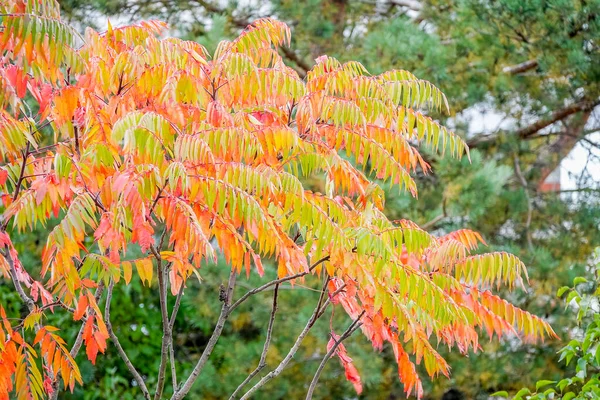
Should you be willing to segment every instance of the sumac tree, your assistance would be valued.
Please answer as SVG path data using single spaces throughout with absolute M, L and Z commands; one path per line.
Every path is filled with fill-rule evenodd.
M 459 157 L 469 152 L 462 139 L 424 114 L 427 109 L 448 109 L 445 97 L 434 85 L 400 69 L 373 76 L 358 62 L 341 63 L 331 57 L 320 57 L 304 79 L 284 64 L 277 48 L 290 42 L 290 28 L 275 19 L 256 20 L 235 40 L 221 42 L 212 57 L 197 43 L 165 37 L 166 25 L 153 20 L 101 32 L 87 29 L 83 37 L 61 20 L 57 4 L 50 0 L 26 2 L 8 0 L 2 7 L 0 75 L 0 145 L 2 204 L 0 273 L 13 285 L 25 307 L 20 319 L 7 318 L 5 307 L 0 307 L 0 399 L 15 390 L 19 398 L 57 397 L 60 391 L 84 383 L 74 358 L 83 347 L 91 363 L 113 343 L 145 398 L 162 398 L 168 384 L 174 400 L 184 398 L 204 368 L 228 318 L 238 306 L 263 290 L 275 288 L 263 354 L 255 369 L 231 396 L 247 399 L 286 367 L 315 322 L 333 307 L 343 308 L 352 322 L 332 333 L 328 349 L 307 390 L 310 399 L 327 360 L 337 355 L 358 393 L 362 390 L 361 379 L 342 341 L 359 329 L 378 351 L 387 343 L 392 347 L 406 392 L 422 396 L 422 385 L 415 366 L 422 363 L 429 376 L 449 373 L 449 367 L 436 350 L 431 339 L 462 351 L 479 350 L 478 331 L 498 336 L 519 333 L 531 340 L 555 335 L 547 323 L 492 294 L 491 289 L 524 285 L 525 267 L 517 258 L 507 253 L 472 254 L 484 240 L 476 233 L 465 229 L 436 238 L 408 220 L 390 221 L 383 212 L 384 198 L 381 181 L 416 194 L 418 190 L 410 173 L 418 168 L 427 173 L 430 168 L 414 146 Z M 133 279 L 140 279 L 159 293 L 163 340 L 156 387 L 148 387 L 109 322 L 114 285 L 127 285 Z M 222 308 L 213 333 L 190 375 L 179 377 L 172 329 L 188 280 L 202 274 L 202 264 L 221 254 L 231 268 L 229 281 L 219 291 Z M 322 280 L 320 297 L 312 316 L 276 369 L 260 376 L 276 319 L 278 285 L 303 279 Z M 51 224 L 38 271 L 27 271 L 20 261 L 11 234 Z M 263 263 L 276 266 L 277 275 L 239 298 L 232 297 L 239 274 L 265 274 Z M 47 313 L 69 313 L 82 327 L 72 344 L 56 328 L 45 323 Z M 323 193 L 306 189 L 308 176 L 320 179 Z M 131 258 L 135 246 L 143 256 Z

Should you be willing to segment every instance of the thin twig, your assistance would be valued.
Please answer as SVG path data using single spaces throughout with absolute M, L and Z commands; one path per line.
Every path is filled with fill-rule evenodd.
M 297 274 L 274 280 L 266 283 L 259 287 L 254 289 L 247 292 L 230 307 L 230 311 L 234 310 L 237 307 L 251 296 L 255 294 L 263 291 L 274 285 L 278 284 L 295 279 L 305 276 L 309 274 L 322 263 L 328 261 L 330 258 L 330 256 L 326 256 L 315 262 L 308 271 L 304 271 Z
M 168 183 L 168 179 L 166 179 L 165 184 L 164 183 L 163 187 L 159 188 L 159 191 L 148 212 L 149 219 L 153 212 L 156 205 L 160 199 L 162 194 Z
M 7 250 L 2 252 L 5 259 L 6 259 L 9 266 L 9 274 L 11 278 L 19 296 L 26 305 L 30 312 L 33 312 L 35 308 L 35 304 L 32 298 L 26 294 L 22 286 L 17 273 L 14 261 L 9 251 Z
M 273 326 L 277 309 L 277 298 L 278 294 L 279 284 L 275 284 L 272 309 L 267 329 L 266 337 L 263 349 L 260 358 L 258 365 L 246 378 L 236 389 L 230 397 L 230 400 L 234 400 L 243 387 L 255 377 L 266 365 L 266 357 L 270 346 Z
M 215 328 L 201 356 L 192 372 L 180 389 L 175 391 L 171 399 L 172 400 L 179 400 L 184 398 L 191 389 L 209 358 L 221 334 L 225 324 L 225 322 L 229 315 L 237 274 L 235 268 L 232 268 L 230 274 L 227 288 L 224 295 L 222 308 Z
M 331 299 L 327 299 L 323 304 L 324 297 L 327 290 L 327 285 L 329 281 L 329 277 L 327 276 L 324 283 L 323 288 L 316 307 L 311 317 L 302 331 L 297 338 L 296 341 L 286 356 L 275 369 L 265 376 L 256 384 L 242 396 L 241 400 L 247 400 L 258 390 L 268 382 L 279 375 L 287 366 L 298 350 L 302 342 L 319 317 L 319 315 L 322 315 L 321 311 L 329 305 Z
M 145 399 L 150 400 L 151 397 L 143 378 L 142 377 L 133 365 L 122 347 L 116 335 L 113 330 L 112 325 L 110 321 L 110 305 L 112 297 L 114 282 L 111 281 L 108 288 L 107 297 L 105 308 L 105 321 L 109 335 L 115 346 L 121 358 L 125 362 L 126 366 L 133 376 L 141 390 Z
M 185 285 L 182 283 L 179 291 L 176 297 L 175 303 L 173 308 L 169 322 L 169 329 L 171 333 L 171 340 L 169 346 L 169 350 L 172 380 L 173 390 L 176 391 L 178 387 L 177 378 L 176 367 L 174 353 L 174 342 L 172 337 L 175 321 L 180 307 L 181 301 L 183 294 Z
M 176 391 L 178 386 L 177 381 L 176 367 L 175 363 L 174 348 L 172 344 L 173 341 L 171 340 L 169 348 L 170 365 L 171 371 L 172 382 L 173 390 Z
M 25 150 L 23 153 L 23 158 L 19 175 L 15 186 L 15 190 L 12 198 L 12 202 L 16 201 L 20 192 L 25 175 L 25 171 L 27 164 L 27 160 L 29 156 L 30 152 L 30 143 L 28 142 Z M 4 231 L 8 225 L 9 219 L 6 219 L 0 227 L 0 231 Z
M 364 309 L 359 315 L 346 330 L 334 344 L 331 348 L 325 355 L 320 364 L 312 380 L 307 393 L 306 400 L 312 399 L 313 394 L 321 374 L 325 366 L 328 361 L 336 351 L 340 344 L 362 325 L 359 321 L 365 313 Z
M 447 217 L 446 204 L 446 199 L 444 198 L 442 202 L 442 214 L 439 215 L 435 217 L 431 220 L 421 225 L 421 229 L 426 230 L 432 229 L 434 227 L 441 221 Z
M 151 251 L 154 255 L 157 261 L 157 265 L 158 271 L 157 275 L 158 279 L 159 292 L 161 315 L 163 330 L 163 334 L 161 348 L 161 358 L 156 388 L 154 398 L 156 400 L 160 399 L 162 396 L 165 380 L 166 366 L 169 353 L 170 342 L 172 337 L 170 329 L 170 321 L 168 315 L 167 295 L 166 284 L 166 276 L 162 258 L 158 252 L 160 249 L 155 249 L 154 246 L 150 246 Z
M 172 331 L 175 321 L 181 302 L 182 297 L 184 290 L 184 285 L 182 284 L 176 298 L 174 306 L 172 310 L 171 317 L 169 321 L 169 326 Z

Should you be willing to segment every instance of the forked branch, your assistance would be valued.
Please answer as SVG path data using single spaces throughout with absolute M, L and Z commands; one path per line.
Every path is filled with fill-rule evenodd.
M 334 344 L 330 350 L 326 353 L 317 370 L 310 385 L 309 389 L 307 393 L 306 400 L 312 399 L 313 394 L 321 374 L 326 364 L 336 351 L 339 346 L 342 342 L 353 334 L 361 325 L 363 324 L 359 322 L 365 313 L 364 309 L 359 315 L 339 338 Z
M 234 400 L 243 387 L 255 377 L 266 365 L 266 357 L 270 346 L 273 326 L 277 309 L 277 298 L 278 294 L 279 284 L 275 284 L 272 309 L 267 329 L 266 337 L 263 349 L 260 358 L 258 365 L 246 378 L 236 389 L 230 397 L 230 400 Z
M 324 309 L 329 305 L 330 301 L 329 299 L 324 302 L 325 294 L 327 291 L 327 286 L 329 282 L 329 277 L 327 277 L 324 284 L 316 307 L 311 317 L 302 331 L 297 338 L 294 344 L 286 356 L 275 369 L 265 376 L 256 384 L 242 396 L 241 400 L 247 400 L 258 390 L 268 382 L 279 375 L 287 366 L 298 350 L 302 342 L 312 328 Z

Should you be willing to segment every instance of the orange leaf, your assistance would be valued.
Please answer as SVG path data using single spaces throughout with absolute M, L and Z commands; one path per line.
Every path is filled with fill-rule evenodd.
M 78 301 L 77 303 L 77 307 L 74 313 L 73 317 L 75 321 L 77 321 L 81 319 L 84 315 L 87 309 L 88 304 L 88 300 L 87 296 L 81 296 Z

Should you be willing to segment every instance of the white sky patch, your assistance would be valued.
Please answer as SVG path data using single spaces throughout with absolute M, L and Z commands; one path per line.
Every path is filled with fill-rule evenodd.
M 588 142 L 600 144 L 600 132 L 586 136 L 587 142 L 583 141 L 577 144 L 568 156 L 564 158 L 560 165 L 560 174 L 561 190 L 570 190 L 577 189 L 578 179 L 585 170 L 589 176 L 591 176 L 595 186 L 600 185 L 600 148 L 594 146 Z M 482 132 L 492 135 L 501 130 L 507 130 L 515 128 L 516 122 L 515 120 L 503 114 L 496 112 L 488 103 L 483 103 L 469 108 L 460 113 L 452 123 L 454 125 L 463 121 L 469 123 L 469 136 L 480 136 Z M 588 124 L 590 129 L 597 122 L 593 115 Z M 551 126 L 542 132 L 550 132 Z M 536 120 L 533 118 L 531 124 Z
M 597 186 L 600 182 L 600 148 L 592 146 L 588 144 L 580 142 L 561 163 L 561 190 L 571 190 L 577 188 L 577 176 L 578 178 L 586 167 L 587 173 L 593 177 Z M 600 132 L 587 136 L 587 139 L 595 143 L 600 143 Z

